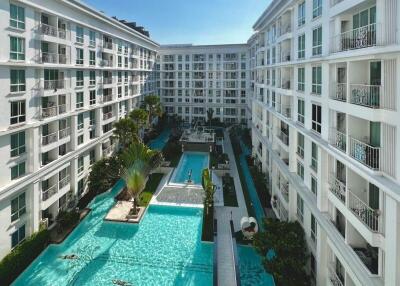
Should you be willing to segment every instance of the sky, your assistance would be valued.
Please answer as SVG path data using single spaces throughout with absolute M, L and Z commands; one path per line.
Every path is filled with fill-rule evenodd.
M 226 44 L 245 43 L 253 33 L 252 27 L 255 22 L 267 7 L 271 0 L 84 0 L 83 2 L 96 9 L 102 11 L 109 16 L 115 16 L 119 19 L 124 19 L 135 22 L 149 31 L 151 38 L 160 44 Z

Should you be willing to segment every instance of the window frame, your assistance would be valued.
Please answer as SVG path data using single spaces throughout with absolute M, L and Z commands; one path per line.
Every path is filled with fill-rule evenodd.
M 321 105 L 313 103 L 312 106 L 312 130 L 318 133 L 319 134 L 321 134 L 322 128 L 322 109 Z M 318 114 L 319 112 L 319 116 Z
M 11 134 L 10 137 L 10 157 L 13 158 L 14 158 L 23 154 L 26 153 L 26 133 L 25 131 L 21 131 L 21 132 Z M 13 136 L 17 136 L 15 138 L 17 138 L 17 143 L 15 147 L 13 148 Z M 23 140 L 21 140 L 21 135 L 23 135 Z M 23 141 L 23 144 L 21 144 L 21 141 Z
M 26 29 L 25 12 L 25 7 L 19 6 L 13 3 L 10 3 L 10 8 L 9 13 L 10 17 L 9 22 L 9 26 L 13 28 L 13 29 L 24 30 Z M 16 11 L 16 18 L 12 18 L 12 7 L 15 7 Z M 22 10 L 22 15 L 23 16 L 19 15 L 21 12 Z M 15 24 L 12 23 L 16 22 L 15 23 Z
M 313 66 L 312 69 L 312 89 L 311 93 L 315 95 L 321 95 L 322 93 L 322 67 L 320 66 Z
M 11 218 L 11 222 L 17 221 L 19 219 L 25 214 L 26 214 L 26 193 L 24 192 L 20 194 L 12 199 L 10 203 Z M 18 208 L 14 209 L 13 204 L 16 200 L 17 207 Z M 23 199 L 23 203 L 21 203 L 21 202 Z
M 10 92 L 13 93 L 19 93 L 26 92 L 26 83 L 25 70 L 21 69 L 10 69 Z M 14 74 L 15 76 L 12 75 Z M 14 82 L 13 80 L 14 77 Z
M 322 31 L 322 26 L 317 26 L 319 27 L 315 27 L 312 31 L 312 55 L 314 56 L 318 56 L 322 55 L 322 36 L 323 38 Z
M 11 249 L 13 249 L 22 243 L 26 238 L 26 228 L 25 224 L 16 229 L 11 235 Z M 17 234 L 17 242 L 16 244 L 12 243 L 14 242 L 14 235 Z M 23 233 L 23 237 L 21 237 L 22 235 Z
M 297 55 L 298 59 L 305 59 L 305 33 L 304 33 L 298 36 L 298 51 Z
M 76 31 L 76 35 L 75 39 L 76 43 L 83 44 L 84 42 L 84 28 L 81 26 L 76 26 L 75 33 Z
M 19 178 L 25 175 L 26 173 L 26 161 L 22 161 L 24 162 L 19 162 L 19 163 L 15 165 L 10 168 L 11 172 L 11 180 L 14 180 Z M 13 176 L 13 170 L 16 170 L 16 176 Z
M 313 0 L 313 5 L 312 7 L 313 9 L 312 16 L 313 14 L 312 18 L 314 19 L 320 17 L 322 14 L 322 0 Z
M 305 1 L 302 1 L 304 2 L 298 4 L 298 18 L 298 27 L 302 27 L 305 23 L 305 17 L 306 13 L 305 6 Z
M 20 100 L 18 101 L 14 101 L 10 102 L 10 125 L 14 125 L 24 123 L 26 122 L 26 101 L 24 100 Z M 14 105 L 17 104 L 17 114 L 13 115 L 13 105 Z
M 298 102 L 297 115 L 297 122 L 304 126 L 305 118 L 305 100 L 301 98 L 298 98 Z M 303 104 L 298 104 L 301 102 Z M 298 112 L 301 111 L 302 111 L 302 113 Z
M 10 36 L 10 60 L 13 61 L 25 61 L 25 50 L 26 52 L 25 44 L 26 46 L 25 38 L 22 37 Z M 12 49 L 13 45 L 12 41 L 15 40 L 16 47 L 16 51 Z

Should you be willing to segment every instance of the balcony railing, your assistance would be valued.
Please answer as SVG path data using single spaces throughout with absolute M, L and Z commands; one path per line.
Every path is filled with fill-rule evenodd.
M 374 170 L 379 170 L 380 162 L 380 147 L 376 147 L 372 146 L 367 143 L 349 136 L 350 152 L 350 156 L 354 158 L 356 160 Z
M 106 60 L 104 59 L 100 61 L 100 66 L 105 67 L 113 67 L 113 61 L 111 60 Z
M 108 50 L 113 50 L 113 43 L 111 42 L 105 42 L 107 41 L 103 42 L 103 48 L 110 49 Z
M 102 101 L 103 103 L 107 102 L 112 101 L 112 95 L 103 95 L 102 97 Z
M 332 7 L 345 0 L 331 0 L 331 7 Z
M 68 59 L 66 55 L 64 54 L 52 53 L 42 52 L 40 57 L 41 63 L 61 64 L 66 64 Z
M 65 80 L 61 79 L 57 80 L 44 80 L 44 88 L 45 90 L 49 90 L 64 89 L 65 87 Z
M 329 190 L 338 198 L 344 203 L 346 202 L 346 185 L 336 177 L 336 175 L 332 173 L 329 178 Z
M 285 132 L 281 130 L 279 130 L 278 133 L 278 137 L 284 144 L 288 146 L 289 144 L 289 134 L 288 136 L 287 131 Z
M 43 136 L 42 137 L 42 145 L 46 145 L 56 142 L 58 139 L 57 132 L 53 132 L 53 133 Z
M 56 105 L 49 107 L 45 108 L 41 108 L 41 116 L 42 118 L 46 118 L 54 116 L 58 115 L 57 114 L 57 106 Z
M 70 135 L 70 129 L 69 127 L 67 128 L 61 130 L 60 129 L 58 133 L 59 139 L 62 139 Z
M 282 105 L 281 108 L 281 114 L 287 118 L 291 118 L 291 105 Z
M 379 108 L 380 106 L 380 98 L 382 87 L 383 86 L 377 85 L 354 84 L 350 84 L 350 88 L 351 94 L 350 102 L 353 104 L 360 105 L 372 108 Z
M 103 116 L 103 120 L 105 120 L 109 119 L 113 117 L 113 113 L 111 112 L 107 112 L 109 113 L 104 113 Z
M 47 200 L 58 192 L 58 185 L 57 183 L 47 189 L 46 190 L 42 190 L 42 200 L 45 201 Z
M 62 29 L 60 29 L 56 27 L 42 23 L 41 23 L 39 27 L 40 34 L 47 35 L 55 37 L 58 37 L 62 39 L 66 39 L 66 30 Z
M 346 102 L 347 100 L 347 84 L 345 83 L 335 83 L 333 87 L 333 92 L 332 90 L 331 98 L 337 100 Z
M 336 272 L 334 268 L 334 266 L 330 266 L 329 269 L 329 278 L 333 286 L 344 286 L 344 280 L 343 276 L 341 279 L 339 276 Z
M 349 207 L 352 212 L 372 231 L 375 232 L 381 232 L 381 226 L 382 224 L 380 220 L 380 211 L 378 210 L 374 210 L 358 197 L 353 193 L 349 190 Z
M 112 146 L 114 145 L 111 145 L 107 147 L 102 150 L 103 157 L 109 155 L 112 151 L 114 147 Z
M 70 183 L 70 177 L 68 174 L 67 176 L 60 180 L 58 184 L 59 188 L 60 189 L 61 189 L 66 186 Z
M 113 82 L 113 78 L 111 77 L 103 77 L 101 83 L 104 84 L 112 84 Z
M 332 128 L 331 131 L 330 139 L 330 143 L 335 147 L 344 152 L 346 152 L 346 144 L 347 138 L 346 134 L 343 133 L 339 131 L 334 128 Z
M 332 47 L 332 52 L 338 52 L 369 47 L 377 45 L 377 29 L 378 27 L 376 23 L 368 25 L 351 30 L 342 33 L 333 37 L 332 42 L 333 46 Z
M 65 113 L 67 109 L 67 105 L 65 104 L 60 105 L 58 106 L 58 110 L 59 114 L 61 114 Z

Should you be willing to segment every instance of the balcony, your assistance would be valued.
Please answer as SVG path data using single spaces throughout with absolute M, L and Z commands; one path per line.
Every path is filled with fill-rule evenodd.
M 100 62 L 100 66 L 103 67 L 113 67 L 113 65 L 114 65 L 112 60 L 110 60 L 102 59 Z
M 371 108 L 380 108 L 380 96 L 382 93 L 382 86 L 380 85 L 376 85 L 354 84 L 350 84 L 350 95 L 351 93 L 350 102 L 353 104 L 359 105 Z
M 64 89 L 65 87 L 65 80 L 61 79 L 59 80 L 44 80 L 44 90 L 51 90 Z
M 103 95 L 102 98 L 102 103 L 104 103 L 112 101 L 112 95 L 110 94 L 108 95 Z
M 331 98 L 335 100 L 346 102 L 347 100 L 347 84 L 345 83 L 334 83 L 331 95 Z
M 112 145 L 107 146 L 109 147 L 103 147 L 102 152 L 103 157 L 105 157 L 111 154 L 113 150 L 114 146 Z
M 42 145 L 44 145 L 45 146 L 58 141 L 58 135 L 57 131 L 55 132 L 54 132 L 50 134 L 42 136 Z
M 104 113 L 103 116 L 103 120 L 107 120 L 113 117 L 113 112 L 106 112 L 108 113 Z
M 59 114 L 62 114 L 66 112 L 67 108 L 66 104 L 58 105 L 51 103 L 53 104 L 50 104 L 46 107 L 42 107 L 40 111 L 40 115 L 41 119 L 43 119 L 56 116 Z
M 58 138 L 61 139 L 62 139 L 70 135 L 70 128 L 68 127 L 69 128 L 62 129 L 58 131 Z
M 346 152 L 346 144 L 347 138 L 346 134 L 343 133 L 339 131 L 334 128 L 331 129 L 330 140 L 330 144 L 342 151 L 345 152 Z
M 289 200 L 289 185 L 288 181 L 286 181 L 283 177 L 279 176 L 278 175 L 278 180 L 277 185 L 286 202 L 290 201 Z
M 58 192 L 58 183 L 57 183 L 52 186 L 44 190 L 42 190 L 42 201 L 46 201 Z
M 332 7 L 344 1 L 345 0 L 331 0 L 331 7 Z
M 344 203 L 346 202 L 346 184 L 337 178 L 336 174 L 331 173 L 329 177 L 329 190 L 340 200 Z
M 111 50 L 113 50 L 113 43 L 111 42 L 104 41 L 103 44 L 103 48 Z
M 288 132 L 290 131 L 287 130 L 279 130 L 277 136 L 284 144 L 288 146 L 289 144 L 289 136 Z
M 379 147 L 375 147 L 367 143 L 349 136 L 349 140 L 350 156 L 359 162 L 365 165 L 374 170 L 379 170 L 380 164 L 380 154 L 381 148 Z
M 329 279 L 332 285 L 333 286 L 344 286 L 345 281 L 343 276 L 341 275 L 343 274 L 337 273 L 335 270 L 335 268 L 332 264 L 329 268 Z
M 103 77 L 101 83 L 102 85 L 113 84 L 113 78 L 111 77 Z
M 39 32 L 43 35 L 44 35 L 61 38 L 62 39 L 66 39 L 67 34 L 65 29 L 60 29 L 56 27 L 42 23 L 39 26 Z
M 375 23 L 347 31 L 337 35 L 332 38 L 332 45 L 331 51 L 335 53 L 335 52 L 339 52 L 352 50 L 365 48 L 375 46 L 377 45 L 377 30 L 380 26 Z
M 67 64 L 68 61 L 69 63 L 69 60 L 65 54 L 52 53 L 42 52 L 40 56 L 40 61 L 41 63 L 60 64 Z
M 381 233 L 382 231 L 382 224 L 381 220 L 380 211 L 373 209 L 355 194 L 349 190 L 349 203 L 348 207 L 356 217 L 368 227 L 372 232 L 376 232 Z
M 58 185 L 59 189 L 61 189 L 68 185 L 70 182 L 70 177 L 68 174 L 67 176 L 63 178 L 60 180 L 59 181 Z

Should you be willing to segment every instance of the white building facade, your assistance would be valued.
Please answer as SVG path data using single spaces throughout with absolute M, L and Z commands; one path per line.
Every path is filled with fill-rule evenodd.
M 248 51 L 246 43 L 237 45 L 208 45 L 202 46 L 186 45 L 160 46 L 157 70 L 159 70 L 159 92 L 166 114 L 175 114 L 187 123 L 208 121 L 207 112 L 212 109 L 212 118 L 230 124 L 245 123 L 249 114 L 246 108 L 246 101 L 248 89 Z
M 375 0 L 371 1 L 351 0 L 321 0 L 279 1 L 275 0 L 271 4 L 254 25 L 255 35 L 249 40 L 251 79 L 253 155 L 268 178 L 272 194 L 272 205 L 276 216 L 282 220 L 298 220 L 304 228 L 311 254 L 309 270 L 315 285 L 400 285 L 400 115 L 399 111 L 400 53 L 399 39 L 400 15 L 400 4 L 395 0 Z
M 113 123 L 138 106 L 145 95 L 156 92 L 155 62 L 158 45 L 147 36 L 77 1 L 28 0 L 24 1 L 0 1 L 0 42 L 0 75 L 1 89 L 0 104 L 2 111 L 0 118 L 0 232 L 0 258 L 6 255 L 12 248 L 39 228 L 40 224 L 52 224 L 60 210 L 70 209 L 85 192 L 87 178 L 92 163 L 114 151 L 111 139 Z

